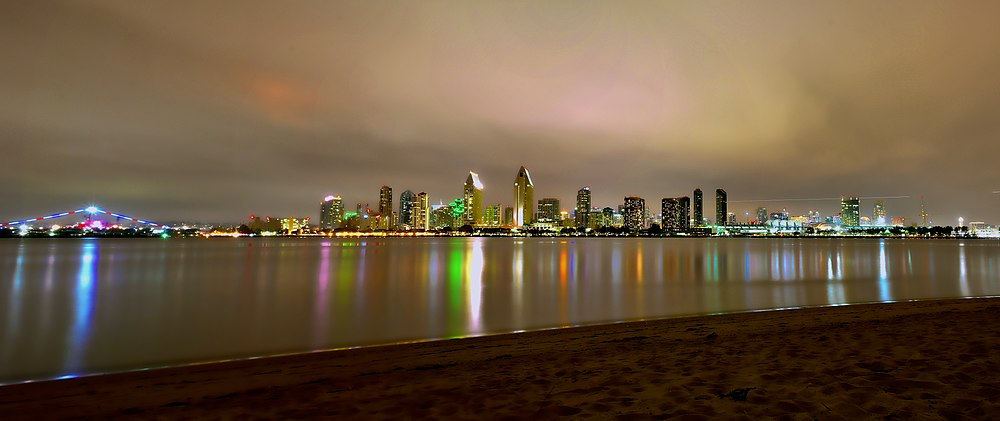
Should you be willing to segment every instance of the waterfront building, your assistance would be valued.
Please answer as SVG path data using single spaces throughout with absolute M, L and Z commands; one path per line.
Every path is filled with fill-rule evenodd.
M 608 227 L 615 226 L 616 224 L 615 212 L 613 208 L 609 207 L 606 207 L 601 210 L 603 217 L 603 223 L 602 227 Z
M 407 230 L 412 228 L 412 206 L 415 200 L 415 196 L 413 192 L 409 190 L 405 190 L 400 196 L 400 199 L 398 217 L 398 229 L 403 230 Z
M 281 231 L 287 235 L 290 235 L 294 233 L 300 233 L 304 230 L 308 228 L 310 218 L 281 218 L 280 221 Z
M 716 225 L 726 225 L 728 220 L 728 196 L 725 190 L 720 188 L 716 190 Z
M 538 201 L 538 205 L 536 217 L 537 220 L 543 222 L 551 222 L 559 220 L 560 206 L 560 201 L 556 198 L 543 198 Z
M 874 225 L 884 226 L 887 222 L 885 204 L 883 200 L 877 200 L 874 205 L 872 221 Z
M 464 202 L 464 224 L 475 226 L 483 224 L 483 185 L 480 180 L 478 174 L 470 171 L 464 185 L 464 192 L 463 196 Z
M 430 214 L 429 197 L 426 192 L 420 192 L 414 196 L 414 199 L 411 205 L 411 222 L 410 224 L 413 229 L 424 230 L 429 229 L 429 218 Z
M 847 226 L 860 226 L 860 201 L 858 197 L 842 197 L 841 202 L 841 212 L 840 216 L 841 224 Z
M 497 205 L 488 206 L 484 208 L 483 225 L 489 227 L 498 227 L 502 225 L 502 205 L 496 204 Z
M 575 223 L 577 227 L 590 227 L 590 222 L 589 222 L 591 206 L 591 194 L 590 187 L 588 186 L 578 190 L 575 211 Z
M 342 226 L 344 218 L 344 209 L 342 199 L 340 196 L 330 195 L 325 197 L 321 204 L 320 227 L 321 229 L 328 230 L 339 228 Z
M 530 225 L 534 218 L 533 211 L 534 200 L 533 197 L 533 183 L 528 172 L 525 167 L 521 166 L 514 181 L 514 203 L 513 226 L 520 227 Z
M 701 189 L 695 189 L 693 193 L 693 218 L 694 226 L 699 227 L 704 226 L 703 199 L 703 193 Z
M 644 224 L 645 206 L 644 199 L 636 196 L 629 196 L 624 198 L 623 215 L 623 222 L 626 229 L 633 231 L 637 231 L 644 228 Z
M 514 225 L 514 207 L 505 207 L 504 210 L 503 221 L 503 225 L 509 227 Z
M 757 219 L 757 223 L 763 225 L 767 223 L 768 219 L 768 215 L 767 208 L 763 207 L 758 207 L 756 211 Z
M 675 198 L 666 198 L 662 199 L 661 214 L 661 225 L 664 230 L 676 232 L 679 231 L 687 231 L 690 227 L 690 198 L 686 196 Z
M 392 218 L 392 189 L 388 186 L 382 186 L 380 189 L 378 209 L 378 228 L 385 230 L 392 228 L 391 222 Z

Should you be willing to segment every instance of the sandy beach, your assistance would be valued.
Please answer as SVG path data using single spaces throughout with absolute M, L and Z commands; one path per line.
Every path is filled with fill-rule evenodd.
M 479 419 L 572 417 L 607 419 L 869 419 L 1000 419 L 1000 299 L 970 299 L 816 308 L 655 320 L 327 352 L 200 365 L 0 387 L 0 419 L 107 418 L 397 418 Z

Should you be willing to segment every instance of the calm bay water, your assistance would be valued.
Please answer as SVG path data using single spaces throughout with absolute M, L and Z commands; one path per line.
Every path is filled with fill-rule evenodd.
M 680 315 L 816 305 L 990 295 L 1000 295 L 1000 241 L 838 239 L 652 239 L 420 238 L 363 240 L 270 238 L 264 239 L 33 239 L 0 241 L 0 383 L 291 352 Z

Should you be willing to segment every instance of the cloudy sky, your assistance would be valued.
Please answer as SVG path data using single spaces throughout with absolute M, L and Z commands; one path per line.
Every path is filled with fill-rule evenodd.
M 533 2 L 500 1 L 410 2 L 259 1 L 6 1 L 0 7 L 0 219 L 31 217 L 95 202 L 120 212 L 158 220 L 239 221 L 250 213 L 317 218 L 319 200 L 329 193 L 375 205 L 380 185 L 429 193 L 434 203 L 458 197 L 469 170 L 480 172 L 487 202 L 513 202 L 513 180 L 520 164 L 530 169 L 539 197 L 559 197 L 569 209 L 579 187 L 591 185 L 596 206 L 616 206 L 625 195 L 639 195 L 659 206 L 659 198 L 724 187 L 732 200 L 866 196 L 912 196 L 888 202 L 890 215 L 916 218 L 922 194 L 936 223 L 954 223 L 954 219 L 1000 221 L 1000 138 L 1000 2 L 849 1 Z M 812 208 L 834 213 L 837 201 L 784 203 L 794 212 Z M 759 203 L 733 203 L 739 213 Z

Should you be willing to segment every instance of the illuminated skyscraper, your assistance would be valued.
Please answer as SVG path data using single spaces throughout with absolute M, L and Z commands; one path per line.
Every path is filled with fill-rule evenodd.
M 860 226 L 860 201 L 858 197 L 843 197 L 841 201 L 841 224 L 847 226 Z
M 483 224 L 483 185 L 480 180 L 478 174 L 470 171 L 464 186 L 464 224 L 475 226 Z
M 727 225 L 728 219 L 728 199 L 727 192 L 723 189 L 716 189 L 716 225 Z
M 695 189 L 693 193 L 693 220 L 694 226 L 699 227 L 704 225 L 703 200 L 703 193 L 701 189 Z
M 426 192 L 420 192 L 415 196 L 411 206 L 411 225 L 414 229 L 423 230 L 427 230 L 429 227 L 429 218 L 430 214 L 429 197 Z
M 392 212 L 392 189 L 388 186 L 382 186 L 380 190 L 378 209 L 378 218 L 379 216 L 378 228 L 381 229 L 386 230 L 391 228 Z
M 872 221 L 874 225 L 884 226 L 887 222 L 886 215 L 885 204 L 883 200 L 879 200 L 874 204 L 873 215 Z
M 543 198 L 538 201 L 537 216 L 537 221 L 542 222 L 553 222 L 559 220 L 560 206 L 560 201 L 556 198 Z
M 514 207 L 504 207 L 503 220 L 503 225 L 509 227 L 514 225 Z
M 634 196 L 629 196 L 624 199 L 623 215 L 624 219 L 624 225 L 628 230 L 637 231 L 644 228 L 644 224 L 645 206 L 644 199 Z
M 589 186 L 579 190 L 577 194 L 575 212 L 575 223 L 576 227 L 585 228 L 591 225 L 589 221 L 591 208 L 591 192 Z
M 325 197 L 321 205 L 320 228 L 326 230 L 340 228 L 343 222 L 344 214 L 343 202 L 340 196 L 334 196 L 330 195 Z
M 664 230 L 676 232 L 679 231 L 687 231 L 690 227 L 690 212 L 691 202 L 689 197 L 685 196 L 676 198 L 663 198 L 661 206 L 661 225 Z
M 527 170 L 521 166 L 515 179 L 514 185 L 515 189 L 514 208 L 514 217 L 513 226 L 518 227 L 527 225 L 531 223 L 533 219 L 533 209 L 534 204 L 533 193 L 533 184 Z
M 499 204 L 485 207 L 484 210 L 483 225 L 490 227 L 497 227 L 502 225 L 502 211 L 503 207 Z
M 398 218 L 399 229 L 408 229 L 412 228 L 411 221 L 412 223 L 412 207 L 415 195 L 412 191 L 406 190 L 401 194 L 400 198 Z

